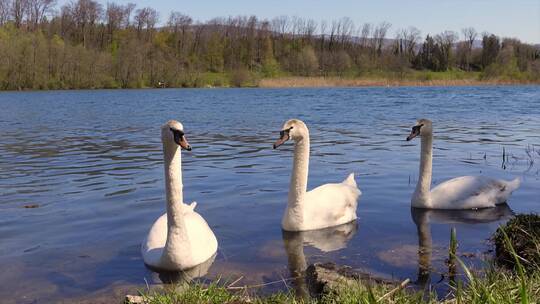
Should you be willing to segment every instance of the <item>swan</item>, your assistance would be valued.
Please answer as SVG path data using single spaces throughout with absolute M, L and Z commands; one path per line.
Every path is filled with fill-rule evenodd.
M 163 271 L 172 271 L 187 270 L 205 262 L 213 257 L 217 250 L 218 243 L 214 234 L 203 217 L 193 210 L 196 205 L 195 201 L 189 205 L 183 204 L 183 189 L 181 163 L 181 149 L 191 151 L 191 147 L 185 137 L 183 125 L 179 121 L 171 120 L 161 127 L 161 138 L 163 146 L 167 212 L 158 218 L 152 226 L 146 238 L 142 244 L 141 250 L 144 262 L 147 266 Z
M 420 135 L 421 139 L 421 151 L 419 175 L 417 185 L 411 200 L 411 206 L 417 208 L 440 209 L 472 209 L 494 207 L 499 204 L 506 203 L 508 198 L 512 192 L 518 188 L 520 184 L 520 178 L 509 181 L 495 179 L 483 176 L 464 176 L 455 178 L 441 183 L 430 191 L 432 174 L 432 143 L 433 139 L 432 122 L 427 119 L 420 119 L 415 126 L 413 126 L 410 134 L 407 138 L 407 142 Z
M 356 219 L 357 199 L 362 194 L 358 188 L 352 172 L 343 182 L 322 185 L 307 192 L 307 186 L 310 144 L 309 132 L 305 123 L 297 119 L 291 119 L 285 123 L 278 139 L 273 146 L 274 150 L 290 139 L 295 142 L 293 168 L 291 176 L 287 207 L 282 220 L 282 229 L 288 231 L 302 231 L 320 229 L 348 223 Z

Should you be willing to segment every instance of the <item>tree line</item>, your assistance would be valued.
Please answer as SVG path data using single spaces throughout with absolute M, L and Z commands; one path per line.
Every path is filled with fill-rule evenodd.
M 477 72 L 481 77 L 526 80 L 540 80 L 540 48 L 512 38 L 501 38 L 491 33 L 479 33 L 473 28 L 464 28 L 460 32 L 448 31 L 423 37 L 421 32 L 415 27 L 391 31 L 391 24 L 384 22 L 377 24 L 366 23 L 356 26 L 350 18 L 318 22 L 306 18 L 281 16 L 266 21 L 253 16 L 217 18 L 204 22 L 196 22 L 190 16 L 174 11 L 164 20 L 160 20 L 159 12 L 150 7 L 139 8 L 133 3 L 122 5 L 110 1 L 105 5 L 93 0 L 75 0 L 59 7 L 54 0 L 0 0 L 0 90 L 27 89 L 128 88 L 165 86 L 176 87 L 197 87 L 207 85 L 245 85 L 254 79 L 286 75 L 359 77 L 373 75 L 404 77 L 415 71 L 454 71 Z

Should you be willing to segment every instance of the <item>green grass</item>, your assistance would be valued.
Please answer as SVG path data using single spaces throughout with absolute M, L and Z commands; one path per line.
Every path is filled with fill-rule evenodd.
M 205 304 L 216 303 L 227 303 L 231 304 L 244 303 L 258 303 L 262 304 L 285 303 L 345 304 L 368 303 L 372 304 L 379 303 L 478 303 L 498 304 L 513 303 L 537 303 L 540 299 L 540 272 L 538 271 L 521 276 L 507 270 L 503 271 L 497 268 L 490 268 L 485 272 L 477 274 L 468 269 L 464 271 L 469 275 L 469 283 L 464 286 L 463 282 L 453 288 L 451 294 L 445 298 L 437 297 L 436 293 L 425 294 L 412 288 L 401 289 L 378 302 L 384 296 L 392 290 L 393 286 L 377 285 L 369 286 L 363 283 L 352 286 L 345 286 L 338 288 L 318 299 L 303 300 L 295 298 L 294 292 L 282 292 L 264 297 L 246 297 L 246 292 L 230 291 L 224 286 L 217 284 L 206 286 L 194 284 L 183 291 L 151 292 L 144 294 L 149 304 L 198 303 Z

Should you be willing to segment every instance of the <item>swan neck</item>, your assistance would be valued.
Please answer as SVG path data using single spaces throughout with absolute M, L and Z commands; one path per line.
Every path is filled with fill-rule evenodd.
M 183 236 L 187 235 L 184 219 L 183 186 L 182 179 L 181 156 L 181 149 L 176 146 L 168 146 L 164 144 L 164 159 L 165 181 L 167 208 L 167 238 L 161 258 L 161 265 L 167 268 L 173 267 L 183 260 L 182 252 L 190 252 L 183 240 Z
M 165 181 L 166 193 L 167 207 L 168 221 L 169 225 L 178 223 L 182 220 L 183 210 L 183 191 L 182 172 L 181 149 L 177 147 L 166 147 L 164 144 L 164 151 Z
M 414 196 L 414 200 L 415 202 L 414 207 L 422 207 L 427 208 L 431 207 L 431 200 L 430 191 L 432 175 L 432 146 L 433 136 L 431 133 L 421 137 L 421 148 L 420 165 L 418 182 L 416 188 Z
M 291 177 L 288 201 L 289 207 L 299 207 L 301 204 L 306 194 L 307 188 L 307 184 L 309 163 L 309 159 L 310 145 L 309 136 L 305 136 L 305 137 L 295 142 L 294 152 L 293 169 Z

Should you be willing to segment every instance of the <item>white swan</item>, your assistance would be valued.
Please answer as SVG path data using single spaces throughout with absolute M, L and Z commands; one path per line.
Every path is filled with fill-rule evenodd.
M 464 176 L 455 178 L 442 183 L 430 190 L 432 174 L 432 143 L 433 139 L 432 122 L 427 119 L 420 119 L 415 126 L 413 126 L 410 134 L 407 138 L 407 142 L 417 136 L 421 136 L 421 151 L 419 177 L 416 188 L 411 200 L 411 207 L 437 209 L 470 209 L 492 207 L 499 204 L 505 203 L 512 192 L 518 188 L 521 180 L 517 178 L 512 181 L 499 180 L 481 176 Z
M 307 185 L 309 161 L 310 141 L 308 127 L 301 121 L 293 118 L 285 123 L 280 134 L 280 138 L 274 145 L 274 150 L 288 140 L 292 138 L 295 142 L 293 167 L 288 198 L 288 204 L 282 220 L 282 228 L 287 231 L 304 231 L 332 227 L 350 222 L 356 219 L 357 200 L 361 192 L 358 188 L 352 172 L 342 183 L 326 184 L 307 192 Z
M 217 241 L 215 236 L 205 220 L 194 210 L 196 203 L 189 205 L 183 204 L 183 191 L 181 161 L 181 149 L 192 150 L 185 137 L 182 124 L 177 121 L 171 120 L 161 127 L 161 138 L 163 143 L 167 212 L 157 219 L 151 228 L 146 238 L 143 242 L 141 250 L 145 264 L 153 268 L 160 270 L 174 271 L 190 269 L 212 258 L 217 250 Z

